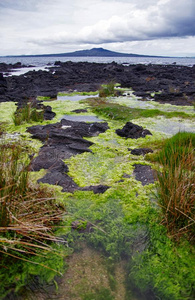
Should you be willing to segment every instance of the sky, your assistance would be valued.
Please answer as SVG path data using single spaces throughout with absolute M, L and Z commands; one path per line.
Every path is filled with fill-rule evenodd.
M 101 47 L 113 51 L 124 53 L 132 53 L 148 55 L 181 56 L 195 56 L 195 0 L 0 0 L 0 56 L 9 55 L 21 55 L 63 53 L 86 49 L 96 48 Z

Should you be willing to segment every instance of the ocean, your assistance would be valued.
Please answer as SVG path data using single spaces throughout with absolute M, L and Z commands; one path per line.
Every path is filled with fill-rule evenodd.
M 109 63 L 114 62 L 127 65 L 132 64 L 160 64 L 167 65 L 172 64 L 188 66 L 192 67 L 195 63 L 195 58 L 188 58 L 166 57 L 168 58 L 162 57 L 106 57 L 56 57 L 58 56 L 52 57 L 28 57 L 23 56 L 19 57 L 0 57 L 0 63 L 4 62 L 5 63 L 9 64 L 9 63 L 13 64 L 17 62 L 20 62 L 25 65 L 31 65 L 34 67 L 27 68 L 20 70 L 15 71 L 12 74 L 18 75 L 29 71 L 30 70 L 35 70 L 44 69 L 52 65 L 57 61 L 61 61 L 64 62 L 68 61 L 77 62 L 86 62 L 105 63 Z

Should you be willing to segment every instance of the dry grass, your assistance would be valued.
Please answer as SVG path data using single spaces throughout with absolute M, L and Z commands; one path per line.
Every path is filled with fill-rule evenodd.
M 29 255 L 36 255 L 42 250 L 53 250 L 50 246 L 50 241 L 59 241 L 59 239 L 54 235 L 53 230 L 56 223 L 60 221 L 64 212 L 64 208 L 57 205 L 51 191 L 41 188 L 32 184 L 29 179 L 29 172 L 28 168 L 29 162 L 26 151 L 26 147 L 20 143 L 15 144 L 1 144 L 0 147 L 0 209 L 0 249 L 1 255 L 8 255 L 25 260 L 29 260 Z

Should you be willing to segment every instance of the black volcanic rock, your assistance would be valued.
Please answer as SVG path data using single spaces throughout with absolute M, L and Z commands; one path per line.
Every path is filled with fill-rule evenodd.
M 95 195 L 96 194 L 100 194 L 101 192 L 101 194 L 105 192 L 106 190 L 110 188 L 109 186 L 105 185 L 98 185 L 96 186 L 92 186 L 81 188 L 82 191 L 93 191 Z
M 7 91 L 7 82 L 2 73 L 0 73 L 0 100 L 1 98 L 1 97 L 5 96 Z
M 127 138 L 137 139 L 142 137 L 142 138 L 146 136 L 147 135 L 152 135 L 150 131 L 146 129 L 142 129 L 144 128 L 140 126 L 132 123 L 128 121 L 122 129 L 117 129 L 116 132 L 119 136 Z
M 55 117 L 56 113 L 52 111 L 52 110 L 51 106 L 43 106 L 44 114 L 44 120 L 51 120 Z
M 131 149 L 127 149 L 132 152 L 131 153 L 131 154 L 136 155 L 138 156 L 147 154 L 148 153 L 153 153 L 153 150 L 150 148 L 138 148 L 134 149 L 133 150 Z
M 154 183 L 155 179 L 156 179 L 155 172 L 151 167 L 152 166 L 139 164 L 134 164 L 135 170 L 134 168 L 134 173 L 136 180 L 141 181 L 141 182 L 143 186 L 152 183 Z
M 88 111 L 87 109 L 75 109 L 77 110 L 72 110 L 72 112 L 79 114 L 80 113 L 84 113 Z
M 195 97 L 195 67 L 191 67 L 174 65 L 126 65 L 118 64 L 114 62 L 110 63 L 96 63 L 80 62 L 76 63 L 69 61 L 67 62 L 58 62 L 52 67 L 48 68 L 48 71 L 31 71 L 19 76 L 10 76 L 5 78 L 4 85 L 7 87 L 1 93 L 0 101 L 5 101 L 26 102 L 30 97 L 45 96 L 55 97 L 58 92 L 71 90 L 84 91 L 90 92 L 98 90 L 101 84 L 108 83 L 111 81 L 119 82 L 121 87 L 132 88 L 135 94 L 145 99 L 151 98 L 150 93 L 161 91 L 154 96 L 153 100 L 165 103 L 169 103 L 185 105 L 192 105 Z M 2 69 L 7 69 L 4 65 Z
M 47 173 L 43 178 L 42 178 L 38 180 L 38 182 L 47 183 L 53 185 L 57 185 L 62 187 L 63 188 L 62 191 L 64 192 L 68 192 L 72 193 L 76 190 L 79 189 L 78 185 L 74 182 L 72 178 L 67 175 L 66 173 L 62 173 L 58 171 L 55 171 Z
M 63 161 L 69 158 L 74 155 L 80 154 L 84 152 L 92 152 L 89 148 L 93 143 L 83 138 L 86 137 L 95 136 L 102 132 L 105 132 L 108 128 L 107 123 L 93 123 L 75 122 L 63 119 L 60 123 L 46 125 L 42 126 L 40 125 L 29 127 L 28 130 L 32 135 L 33 138 L 37 138 L 45 143 L 42 148 L 41 148 L 37 157 L 33 158 L 30 165 L 30 169 L 33 171 L 38 171 L 42 169 L 48 170 L 48 173 L 42 178 L 37 182 L 50 183 L 48 184 L 58 185 L 62 187 L 64 192 L 73 192 L 79 189 L 81 190 L 92 191 L 95 193 L 102 193 L 106 191 L 109 187 L 105 186 L 92 186 L 81 188 L 67 175 L 68 167 Z

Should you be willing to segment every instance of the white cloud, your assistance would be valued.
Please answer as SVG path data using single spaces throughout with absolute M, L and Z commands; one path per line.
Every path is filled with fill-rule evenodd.
M 55 0 L 0 0 L 0 34 L 1 44 L 0 55 L 11 54 L 19 54 L 54 53 L 73 51 L 88 45 L 88 46 L 97 45 L 116 48 L 120 45 L 122 52 L 126 47 L 127 43 L 135 46 L 135 42 L 149 44 L 145 41 L 150 41 L 150 47 L 156 47 L 152 41 L 158 41 L 162 40 L 167 45 L 174 45 L 175 38 L 179 38 L 195 36 L 195 24 L 194 20 L 195 10 L 195 0 L 169 0 L 119 0 Z M 195 49 L 192 39 L 188 47 L 186 43 L 186 51 L 190 53 L 192 45 Z M 176 52 L 173 46 L 169 48 L 169 53 Z M 185 41 L 189 41 L 189 37 Z

